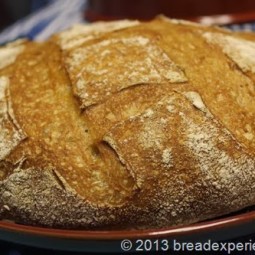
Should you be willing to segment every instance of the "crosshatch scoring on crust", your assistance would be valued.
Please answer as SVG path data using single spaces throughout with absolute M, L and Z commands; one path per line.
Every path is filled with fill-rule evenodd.
M 146 36 L 134 36 L 130 37 L 110 39 L 99 42 L 95 44 L 75 49 L 66 60 L 67 64 L 67 68 L 74 88 L 74 92 L 79 98 L 82 104 L 82 108 L 101 102 L 112 94 L 134 85 L 156 83 L 160 84 L 169 83 L 179 83 L 186 82 L 187 79 L 183 71 L 169 58 L 165 52 Z

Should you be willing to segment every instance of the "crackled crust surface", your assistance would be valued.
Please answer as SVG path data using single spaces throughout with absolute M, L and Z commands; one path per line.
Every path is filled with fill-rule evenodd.
M 80 25 L 56 35 L 44 43 L 26 42 L 16 42 L 0 49 L 0 218 L 28 224 L 67 228 L 104 229 L 124 229 L 159 227 L 188 224 L 226 214 L 254 204 L 255 153 L 255 106 L 254 69 L 252 56 L 255 52 L 254 42 L 251 37 L 221 29 L 160 17 L 148 23 L 129 20 L 89 25 Z

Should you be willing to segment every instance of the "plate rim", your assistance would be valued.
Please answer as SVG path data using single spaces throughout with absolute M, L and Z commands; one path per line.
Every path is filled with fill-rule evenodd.
M 117 240 L 126 238 L 130 239 L 147 238 L 154 238 L 175 237 L 182 236 L 190 234 L 199 234 L 211 232 L 218 230 L 234 227 L 247 223 L 250 221 L 255 220 L 255 211 L 252 211 L 244 213 L 226 217 L 197 223 L 178 227 L 179 226 L 161 228 L 157 229 L 133 230 L 82 230 L 64 229 L 43 227 L 24 225 L 16 223 L 3 220 L 0 220 L 0 230 L 25 234 L 36 236 L 56 238 L 66 239 L 81 240 Z

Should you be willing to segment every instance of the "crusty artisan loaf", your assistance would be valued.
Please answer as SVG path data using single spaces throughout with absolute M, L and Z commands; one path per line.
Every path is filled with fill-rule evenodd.
M 159 17 L 152 21 L 145 23 L 127 20 L 89 25 L 80 25 L 56 35 L 42 43 L 17 41 L 0 48 L 0 218 L 25 224 L 67 228 L 102 229 L 124 229 L 162 227 L 187 224 L 227 214 L 255 204 L 255 50 L 255 37 L 251 34 L 233 33 L 227 30 Z

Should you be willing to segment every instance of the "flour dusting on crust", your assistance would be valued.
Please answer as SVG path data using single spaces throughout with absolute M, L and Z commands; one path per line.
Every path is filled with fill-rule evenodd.
M 209 111 L 204 104 L 204 101 L 203 103 L 202 99 L 198 93 L 193 91 L 188 91 L 190 92 L 184 92 L 183 95 L 185 95 L 185 96 L 194 106 L 195 107 L 200 110 L 204 112 L 209 113 Z
M 25 133 L 21 130 L 15 118 L 14 117 L 13 109 L 11 107 L 11 102 L 9 92 L 9 78 L 5 77 L 0 77 L 0 161 L 4 159 L 22 140 L 26 138 L 26 137 Z
M 142 114 L 124 121 L 114 126 L 104 138 L 112 147 L 136 178 L 140 189 L 144 191 L 143 196 L 138 199 L 138 207 L 145 199 L 148 208 L 155 206 L 158 202 L 158 214 L 163 216 L 174 225 L 184 221 L 190 217 L 185 213 L 193 214 L 201 220 L 213 216 L 221 215 L 223 207 L 226 213 L 233 211 L 241 205 L 245 206 L 253 204 L 255 192 L 251 196 L 249 187 L 255 180 L 255 175 L 254 171 L 255 161 L 234 138 L 213 116 L 207 114 L 208 110 L 204 105 L 200 96 L 194 92 L 188 92 L 187 96 L 177 93 L 170 97 L 163 98 L 160 102 L 150 107 L 149 111 L 155 114 Z M 247 195 L 240 197 L 239 191 L 244 188 Z M 175 111 L 168 111 L 169 103 L 175 107 Z M 218 201 L 222 201 L 223 206 L 219 208 Z M 154 194 L 149 194 L 152 186 Z M 244 179 L 247 186 L 243 187 Z M 250 180 L 246 179 L 249 175 Z M 200 194 L 202 189 L 204 193 Z
M 24 40 L 18 40 L 17 42 L 11 43 L 6 46 L 2 48 L 0 48 L 0 69 L 2 69 L 14 63 L 18 55 L 24 50 L 24 46 L 23 44 Z
M 122 21 L 102 22 L 97 22 L 92 24 L 86 25 L 78 24 L 74 26 L 70 29 L 59 34 L 59 41 L 60 47 L 64 50 L 69 50 L 80 45 L 81 45 L 87 41 L 95 38 L 105 33 L 107 33 L 119 30 L 130 27 L 135 26 L 140 24 L 140 22 L 135 20 L 120 20 Z
M 143 36 L 133 36 L 133 37 L 113 39 L 104 40 L 89 46 L 80 48 L 73 50 L 69 57 L 66 59 L 68 71 L 73 84 L 75 93 L 80 99 L 84 108 L 97 103 L 110 96 L 110 95 L 128 87 L 140 84 L 147 84 L 156 83 L 161 84 L 169 82 L 172 83 L 179 83 L 186 82 L 187 79 L 183 71 L 168 57 L 165 52 L 147 37 Z
M 255 73 L 255 42 L 253 42 L 243 39 L 233 37 L 233 36 L 216 33 L 207 32 L 203 34 L 203 36 L 208 42 L 219 46 L 225 54 L 237 64 L 241 70 L 245 72 L 249 71 L 253 73 Z

